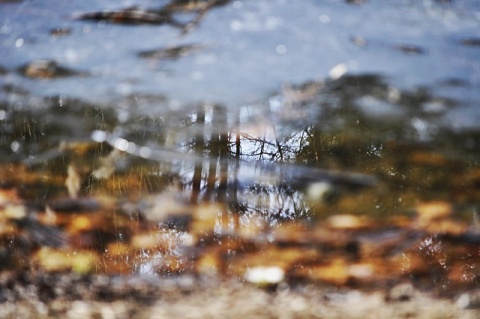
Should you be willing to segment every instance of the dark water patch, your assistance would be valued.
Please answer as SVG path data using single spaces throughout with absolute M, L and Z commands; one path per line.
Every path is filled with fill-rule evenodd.
M 466 38 L 462 40 L 461 41 L 460 43 L 465 46 L 477 47 L 480 46 L 480 38 L 475 38 L 471 37 L 473 38 Z
M 468 80 L 457 78 L 449 78 L 451 79 L 447 79 L 442 82 L 443 85 L 457 87 L 465 87 L 470 85 Z

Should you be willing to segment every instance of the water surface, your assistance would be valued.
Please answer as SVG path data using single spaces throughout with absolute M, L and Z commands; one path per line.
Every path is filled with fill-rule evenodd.
M 43 270 L 168 276 L 184 274 L 238 278 L 258 284 L 298 283 L 302 282 L 379 288 L 393 282 L 411 281 L 423 288 L 447 294 L 476 287 L 480 265 L 478 215 L 480 195 L 479 71 L 480 9 L 475 1 L 455 2 L 421 1 L 370 1 L 357 6 L 344 1 L 230 1 L 205 11 L 174 12 L 172 16 L 179 22 L 199 22 L 189 29 L 170 23 L 152 25 L 80 20 L 81 13 L 123 9 L 133 5 L 157 10 L 168 1 L 82 1 L 67 3 L 55 0 L 1 3 L 1 10 L 0 137 L 0 175 L 2 220 L 0 257 L 6 269 L 35 265 Z

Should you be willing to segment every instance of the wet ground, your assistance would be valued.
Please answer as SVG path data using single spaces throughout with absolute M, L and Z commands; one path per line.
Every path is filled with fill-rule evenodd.
M 432 1 L 387 3 L 372 1 L 328 1 L 321 5 L 309 0 L 295 5 L 282 1 L 190 1 L 82 2 L 70 4 L 16 1 L 1 3 L 0 50 L 5 58 L 0 65 L 0 299 L 3 315 L 13 317 L 23 310 L 26 316 L 106 317 L 110 314 L 140 318 L 158 314 L 208 317 L 235 308 L 231 316 L 277 317 L 282 313 L 291 317 L 356 317 L 377 308 L 380 317 L 474 317 L 478 315 L 480 270 L 480 154 L 479 69 L 480 9 L 474 2 Z M 207 298 L 211 308 L 200 309 L 198 301 Z M 263 310 L 258 300 L 272 304 Z M 219 298 L 208 299 L 207 290 Z M 11 305 L 22 303 L 20 311 Z

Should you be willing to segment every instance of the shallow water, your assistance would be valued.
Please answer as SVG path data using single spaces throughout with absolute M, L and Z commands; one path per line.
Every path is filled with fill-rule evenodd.
M 412 280 L 431 291 L 474 288 L 479 279 L 480 139 L 480 92 L 479 39 L 480 9 L 475 2 L 400 1 L 393 3 L 370 1 L 358 6 L 339 1 L 291 3 L 280 1 L 233 1 L 211 9 L 190 31 L 171 25 L 128 25 L 74 19 L 82 12 L 119 9 L 134 5 L 156 9 L 168 1 L 111 1 L 93 2 L 23 1 L 1 4 L 1 56 L 0 130 L 2 237 L 0 256 L 5 268 L 28 267 L 31 263 L 44 270 L 168 275 L 185 273 L 238 277 L 255 283 L 264 280 L 296 282 L 309 281 L 339 285 L 382 286 L 392 281 Z M 193 21 L 198 13 L 175 13 L 175 19 Z M 252 279 L 259 272 L 268 279 Z
M 480 9 L 475 1 L 445 3 L 432 1 L 398 1 L 394 3 L 370 1 L 362 5 L 350 5 L 342 1 L 305 1 L 295 4 L 279 1 L 234 1 L 210 11 L 195 30 L 184 35 L 176 28 L 169 25 L 147 25 L 129 26 L 74 20 L 79 13 L 105 9 L 119 9 L 134 5 L 156 9 L 167 1 L 128 1 L 121 3 L 114 1 L 84 1 L 65 4 L 61 1 L 33 1 L 2 4 L 2 42 L 0 49 L 5 58 L 2 66 L 9 72 L 1 78 L 2 83 L 23 88 L 35 95 L 66 95 L 98 102 L 122 101 L 126 96 L 144 93 L 167 96 L 170 104 L 204 101 L 223 104 L 230 108 L 264 100 L 283 85 L 296 84 L 328 78 L 335 66 L 341 65 L 340 73 L 359 74 L 378 74 L 388 79 L 388 84 L 400 90 L 412 90 L 420 87 L 430 89 L 434 95 L 457 100 L 463 112 L 449 111 L 443 122 L 456 127 L 475 126 L 480 118 L 475 111 L 478 107 L 480 79 L 478 60 L 478 28 Z M 15 68 L 38 59 L 50 59 L 74 69 L 89 73 L 88 77 L 75 77 L 49 81 L 28 80 L 15 73 Z M 206 48 L 176 60 L 150 61 L 137 56 L 142 51 L 174 46 L 183 44 L 204 44 Z M 155 103 L 142 106 L 142 112 L 156 111 L 164 106 Z M 64 36 L 55 36 L 50 33 L 59 28 L 70 32 Z

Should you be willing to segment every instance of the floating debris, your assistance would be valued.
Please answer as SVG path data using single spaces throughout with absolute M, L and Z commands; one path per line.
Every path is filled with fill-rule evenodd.
M 30 78 L 47 79 L 52 79 L 64 77 L 77 76 L 84 76 L 87 74 L 85 72 L 81 72 L 62 66 L 57 62 L 53 60 L 37 60 L 24 65 L 17 70 L 23 75 Z
M 201 44 L 186 44 L 188 45 L 183 45 L 167 48 L 162 48 L 160 49 L 143 51 L 138 54 L 139 57 L 156 60 L 173 59 L 177 59 L 181 57 L 189 55 L 206 48 L 206 46 Z
M 480 38 L 464 38 L 466 39 L 462 39 L 460 43 L 465 46 L 471 46 L 476 47 L 480 46 Z
M 351 42 L 360 47 L 366 46 L 367 44 L 367 42 L 365 38 L 360 36 L 353 36 L 350 38 Z
M 206 10 L 216 6 L 220 6 L 228 4 L 231 0 L 173 0 L 165 6 L 165 9 L 173 11 L 184 11 L 188 12 L 195 11 Z
M 345 63 L 339 63 L 330 70 L 328 74 L 329 74 L 330 79 L 334 81 L 339 79 L 346 74 L 349 70 L 349 68 L 347 64 Z
M 416 45 L 405 44 L 403 45 L 398 45 L 394 47 L 395 49 L 404 53 L 408 55 L 419 55 L 426 54 L 427 52 L 427 50 L 421 47 Z
M 105 21 L 118 24 L 137 25 L 144 24 L 157 25 L 166 24 L 178 27 L 183 27 L 184 25 L 176 21 L 172 17 L 171 12 L 163 9 L 143 9 L 135 6 L 128 8 L 110 11 L 100 11 L 88 13 L 82 13 L 74 17 L 79 20 Z
M 64 28 L 58 27 L 50 30 L 50 34 L 53 36 L 58 37 L 66 36 L 70 34 L 71 34 L 72 30 L 71 28 Z
M 135 6 L 122 9 L 101 11 L 79 14 L 73 18 L 80 20 L 105 21 L 112 23 L 130 25 L 140 25 L 144 24 L 151 25 L 162 25 L 164 24 L 180 28 L 184 34 L 190 31 L 198 25 L 209 10 L 215 7 L 223 5 L 229 2 L 229 0 L 210 0 L 206 1 L 172 1 L 166 5 L 158 9 L 146 9 Z M 196 15 L 187 22 L 180 22 L 174 17 L 176 13 L 181 13 L 183 12 L 190 13 L 192 12 Z

